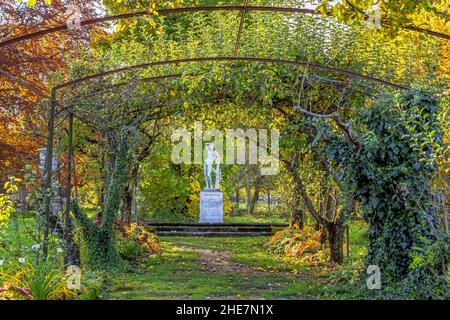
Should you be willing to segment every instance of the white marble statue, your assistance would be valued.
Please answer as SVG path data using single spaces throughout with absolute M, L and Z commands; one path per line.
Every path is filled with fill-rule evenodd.
M 211 172 L 214 170 L 216 175 L 215 180 L 215 184 L 214 189 L 219 189 L 220 179 L 221 175 L 220 166 L 220 161 L 221 159 L 219 153 L 215 149 L 214 143 L 206 143 L 206 151 L 207 151 L 205 160 L 204 165 L 204 170 L 206 185 L 206 189 L 212 189 L 212 183 Z M 215 170 L 213 167 L 214 163 L 216 166 Z

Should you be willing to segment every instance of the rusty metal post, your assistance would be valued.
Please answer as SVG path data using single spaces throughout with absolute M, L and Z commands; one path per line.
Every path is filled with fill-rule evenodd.
M 349 225 L 350 221 L 348 218 L 348 222 L 346 228 L 346 254 L 348 258 L 350 255 L 350 242 Z
M 51 219 L 51 203 L 53 194 L 52 190 L 53 158 L 54 140 L 54 126 L 56 102 L 56 90 L 54 87 L 51 92 L 49 115 L 48 116 L 48 132 L 47 147 L 45 165 L 45 169 L 43 179 L 44 205 L 45 222 L 44 229 L 44 236 L 43 251 L 44 259 L 46 259 L 48 254 L 48 244 Z
M 66 207 L 64 223 L 65 228 L 64 231 L 64 238 L 66 246 L 65 263 L 68 264 L 75 264 L 77 261 L 76 252 L 73 241 L 72 228 L 73 230 L 73 224 L 72 220 L 70 216 L 71 203 L 72 181 L 72 174 L 73 152 L 73 114 L 71 113 L 69 114 L 68 135 L 68 154 L 67 177 L 66 202 Z

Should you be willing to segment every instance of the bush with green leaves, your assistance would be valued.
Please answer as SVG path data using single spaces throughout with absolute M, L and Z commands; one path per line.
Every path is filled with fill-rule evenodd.
M 9 195 L 18 191 L 17 183 L 21 182 L 18 178 L 10 177 L 8 181 L 4 184 L 3 188 L 6 193 L 0 193 L 0 243 L 1 241 L 2 229 L 5 229 L 7 227 L 7 223 L 11 215 L 15 212 L 14 203 Z
M 319 119 L 311 120 L 324 133 L 325 139 L 323 149 L 341 174 L 343 184 L 362 205 L 364 217 L 369 224 L 369 244 L 366 265 L 378 265 L 381 271 L 384 292 L 394 291 L 408 297 L 425 298 L 442 296 L 446 292 L 445 266 L 449 253 L 443 251 L 434 259 L 428 259 L 426 263 L 421 265 L 416 262 L 425 258 L 431 244 L 441 241 L 436 209 L 433 203 L 431 182 L 437 170 L 436 159 L 445 148 L 442 141 L 443 129 L 439 120 L 440 110 L 438 100 L 426 92 L 419 90 L 411 90 L 394 98 L 380 99 L 371 106 L 362 108 L 353 117 L 353 126 L 361 146 L 357 148 L 339 133 L 332 123 Z

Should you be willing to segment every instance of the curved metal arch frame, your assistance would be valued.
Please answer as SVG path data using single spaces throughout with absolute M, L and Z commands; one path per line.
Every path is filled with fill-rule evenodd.
M 398 89 L 407 89 L 406 87 L 388 81 L 354 72 L 334 67 L 325 66 L 320 64 L 312 64 L 293 60 L 275 59 L 259 57 L 246 57 L 224 56 L 219 57 L 202 57 L 179 59 L 159 61 L 135 65 L 128 66 L 103 72 L 91 75 L 71 81 L 62 84 L 54 87 L 55 91 L 66 87 L 109 75 L 125 72 L 137 69 L 142 69 L 157 66 L 198 62 L 221 62 L 219 61 L 230 62 L 240 61 L 249 62 L 255 62 L 279 64 L 298 66 L 336 73 L 344 74 L 348 76 L 370 81 L 378 83 Z
M 240 22 L 235 44 L 234 53 L 234 57 L 237 57 L 240 44 L 240 39 L 243 28 L 243 22 L 247 11 L 275 12 L 290 13 L 301 13 L 313 15 L 320 14 L 310 9 L 281 7 L 261 6 L 248 6 L 246 1 L 243 6 L 214 6 L 192 7 L 188 7 L 168 9 L 160 9 L 157 14 L 166 15 L 181 13 L 203 12 L 216 11 L 236 11 L 241 12 Z M 38 37 L 55 32 L 68 30 L 67 25 L 60 25 L 55 27 L 46 29 L 32 33 L 10 39 L 0 42 L 0 48 L 15 43 Z M 141 16 L 151 14 L 147 11 L 143 11 L 139 12 L 123 14 L 98 18 L 88 19 L 81 21 L 82 26 L 104 22 Z M 54 99 L 54 97 L 50 97 L 34 86 L 23 81 L 18 81 L 14 76 L 12 77 L 7 75 L 11 80 L 21 85 L 45 98 Z M 441 34 L 428 30 L 415 27 L 404 27 L 407 29 L 420 32 L 424 32 L 434 36 L 450 39 L 450 35 Z M 60 105 L 57 101 L 56 104 Z
M 317 82 L 330 88 L 340 89 L 344 89 L 351 93 L 367 97 L 372 99 L 376 97 L 369 93 L 360 90 L 342 86 L 338 84 L 334 84 L 328 80 L 321 79 L 317 79 Z M 161 80 L 172 79 L 179 78 L 183 76 L 197 76 L 197 74 L 192 74 L 184 75 L 181 73 L 175 73 L 173 74 L 161 75 L 155 76 L 138 79 L 135 81 L 140 83 L 147 82 L 155 82 Z M 131 82 L 123 82 L 115 84 L 109 86 L 100 88 L 101 89 L 91 91 L 91 92 L 84 96 L 80 96 L 74 99 L 91 97 L 102 93 L 102 91 L 109 89 L 116 88 L 128 85 Z M 63 112 L 66 112 L 71 109 L 72 104 L 73 106 L 73 101 L 66 106 L 60 109 L 56 112 L 56 116 Z
M 168 9 L 163 9 L 156 11 L 160 15 L 167 15 L 181 13 L 203 12 L 220 11 L 251 11 L 270 12 L 293 13 L 300 13 L 314 15 L 318 15 L 322 14 L 314 11 L 316 10 L 297 8 L 262 6 L 247 6 L 249 5 L 240 6 L 234 5 L 236 6 L 212 6 L 192 7 L 188 7 Z M 67 24 L 62 24 L 57 26 L 20 36 L 0 42 L 0 48 L 9 45 L 26 40 L 40 37 L 51 33 L 68 30 Z M 153 14 L 148 11 L 140 11 L 138 12 L 130 13 L 108 16 L 99 18 L 85 19 L 80 22 L 81 26 L 85 26 L 105 22 L 138 17 Z M 445 34 L 422 28 L 414 26 L 403 26 L 404 29 L 417 32 L 428 34 L 432 36 L 450 40 L 450 35 Z

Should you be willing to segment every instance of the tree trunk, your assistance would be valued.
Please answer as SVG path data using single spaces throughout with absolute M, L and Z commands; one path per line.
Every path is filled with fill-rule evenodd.
M 256 204 L 259 199 L 259 183 L 257 182 L 254 188 L 254 193 L 253 197 L 251 197 L 250 207 L 249 214 L 253 216 Z
M 235 215 L 239 213 L 240 205 L 240 190 L 241 189 L 237 188 L 235 190 L 235 202 L 236 200 L 233 210 L 233 212 Z
M 250 213 L 251 203 L 251 197 L 252 199 L 251 191 L 251 187 L 249 183 L 247 183 L 246 188 L 246 198 L 247 206 L 246 204 L 247 213 Z
M 317 231 L 321 230 L 320 243 L 323 248 L 326 244 L 328 240 L 328 232 L 326 228 L 324 227 L 319 223 L 316 224 L 316 229 Z
M 132 211 L 132 203 L 133 199 L 132 192 L 132 187 L 130 183 L 126 183 L 123 194 L 122 200 L 123 204 L 123 208 L 122 209 L 123 213 L 122 222 L 128 225 L 129 225 L 131 221 Z
M 342 218 L 338 218 L 336 223 L 327 223 L 327 228 L 328 236 L 330 251 L 330 257 L 332 261 L 342 265 L 344 258 L 343 246 L 344 230 L 344 226 Z
M 130 156 L 128 166 L 129 170 L 126 183 L 125 182 L 124 189 L 122 199 L 122 214 L 121 221 L 127 225 L 131 223 L 133 211 L 133 204 L 135 189 L 135 183 L 139 168 L 139 165 L 133 164 Z
M 304 226 L 304 215 L 301 206 L 300 190 L 298 183 L 294 183 L 293 194 L 293 201 L 292 210 L 293 208 L 291 224 L 293 225 L 297 225 L 300 230 L 303 230 Z M 295 180 L 294 178 L 294 182 L 296 182 Z
M 138 204 L 137 203 L 138 185 L 139 181 L 138 183 L 139 165 L 136 169 L 136 173 L 134 177 L 133 175 L 132 182 L 132 199 L 131 216 L 134 217 L 134 220 L 137 224 L 138 220 L 138 216 L 137 209 Z
M 84 265 L 93 270 L 101 270 L 112 269 L 120 267 L 122 261 L 117 250 L 114 228 L 116 218 L 120 205 L 128 170 L 129 147 L 125 132 L 123 132 L 119 145 L 117 155 L 108 190 L 108 196 L 104 211 L 102 216 L 101 225 L 94 224 L 91 220 L 78 206 L 76 202 L 71 205 L 75 216 L 82 228 L 84 241 L 86 250 Z
M 102 211 L 104 210 L 104 206 L 106 198 L 106 190 L 108 182 L 107 174 L 105 172 L 105 161 L 104 152 L 102 152 L 100 160 L 100 164 L 99 172 L 102 182 L 101 184 L 100 182 L 99 192 L 99 196 L 98 194 L 99 200 L 99 205 Z
M 293 166 L 296 166 L 285 161 L 284 163 L 286 168 L 290 173 L 293 179 L 294 184 L 298 194 L 300 195 L 304 205 L 312 216 L 318 223 L 322 223 L 320 215 L 314 207 L 314 206 L 304 187 L 303 182 L 300 177 Z
M 340 264 L 342 264 L 344 259 L 343 241 L 344 237 L 344 221 L 342 213 L 338 213 L 337 208 L 339 203 L 338 198 L 337 192 L 335 192 L 334 197 L 332 196 L 331 187 L 327 188 L 326 207 L 326 215 L 328 219 L 326 223 L 326 227 L 328 235 L 328 239 L 330 250 L 330 257 L 333 262 Z

